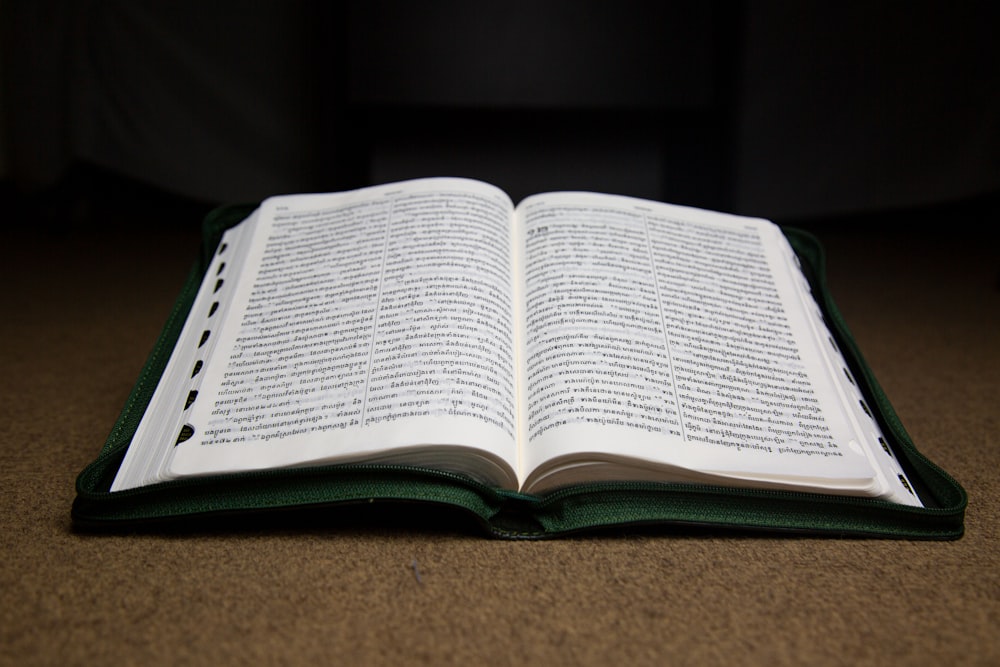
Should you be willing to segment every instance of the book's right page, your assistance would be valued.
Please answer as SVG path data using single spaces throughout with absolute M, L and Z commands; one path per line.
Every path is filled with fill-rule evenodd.
M 526 417 L 520 426 L 523 490 L 537 493 L 573 483 L 613 480 L 656 480 L 798 490 L 882 498 L 919 506 L 893 458 L 884 456 L 877 424 L 865 414 L 865 404 L 847 375 L 782 230 L 771 222 L 624 197 L 586 193 L 548 193 L 521 202 L 517 215 L 525 309 L 521 374 Z

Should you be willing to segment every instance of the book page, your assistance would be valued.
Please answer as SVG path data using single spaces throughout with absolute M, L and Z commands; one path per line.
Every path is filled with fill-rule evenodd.
M 860 427 L 837 381 L 813 322 L 801 302 L 801 274 L 795 272 L 788 243 L 773 223 L 622 197 L 563 192 L 527 198 L 519 207 L 526 307 L 525 364 L 527 419 L 523 426 L 522 454 L 529 490 L 537 491 L 586 478 L 664 479 L 679 481 L 712 479 L 753 486 L 832 489 L 848 493 L 884 495 L 886 485 L 874 468 Z
M 192 475 L 333 462 L 372 461 L 434 466 L 466 473 L 494 485 L 515 486 L 515 389 L 511 252 L 511 202 L 499 189 L 463 179 L 427 179 L 332 195 L 306 195 L 271 198 L 260 206 L 250 252 L 223 326 L 210 334 L 219 340 L 184 420 L 194 434 L 173 448 L 168 476 Z M 454 453 L 475 450 L 473 458 Z

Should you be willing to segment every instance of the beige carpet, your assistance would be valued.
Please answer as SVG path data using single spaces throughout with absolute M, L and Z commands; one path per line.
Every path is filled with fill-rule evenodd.
M 999 423 L 1000 411 L 1000 251 L 993 237 L 897 230 L 870 236 L 857 231 L 821 234 L 828 247 L 830 286 L 859 343 L 918 447 L 962 482 L 971 496 L 964 539 L 942 543 L 759 537 L 684 531 L 633 531 L 537 543 L 498 542 L 430 520 L 410 523 L 412 516 L 365 521 L 311 519 L 165 533 L 100 536 L 74 533 L 68 519 L 76 474 L 95 456 L 137 376 L 197 247 L 192 233 L 161 231 L 149 233 L 3 233 L 0 375 L 3 379 L 0 439 L 0 664 L 523 664 L 1000 665 Z

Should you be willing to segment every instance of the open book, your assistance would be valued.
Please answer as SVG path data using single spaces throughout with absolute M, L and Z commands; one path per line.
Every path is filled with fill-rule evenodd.
M 363 462 L 451 471 L 487 485 L 536 495 L 582 483 L 614 481 L 687 483 L 871 497 L 909 505 L 921 504 L 847 368 L 784 233 L 771 222 L 619 196 L 568 192 L 533 195 L 516 205 L 500 190 L 483 182 L 451 178 L 408 181 L 341 193 L 273 197 L 225 234 L 213 256 L 176 345 L 110 489 L 112 493 L 172 479 L 270 469 Z

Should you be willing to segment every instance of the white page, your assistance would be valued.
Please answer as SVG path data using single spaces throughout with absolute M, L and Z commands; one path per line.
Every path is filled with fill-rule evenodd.
M 515 404 L 510 199 L 495 187 L 462 179 L 427 179 L 330 195 L 305 195 L 271 198 L 262 204 L 247 268 L 232 297 L 231 316 L 219 334 L 218 347 L 187 418 L 195 436 L 173 448 L 168 475 L 193 475 L 358 460 L 433 464 L 458 469 L 495 484 L 515 486 Z M 475 447 L 483 452 L 480 461 L 462 465 L 442 451 Z
M 813 326 L 798 306 L 799 296 L 780 231 L 773 223 L 623 197 L 577 193 L 553 193 L 527 198 L 519 207 L 519 229 L 525 249 L 523 290 L 527 305 L 525 342 L 528 418 L 522 429 L 522 464 L 527 472 L 552 462 L 586 459 L 619 463 L 628 476 L 643 478 L 642 467 L 698 471 L 719 479 L 734 478 L 783 487 L 825 485 L 853 493 L 885 493 L 883 481 L 873 469 L 860 430 L 848 414 Z

